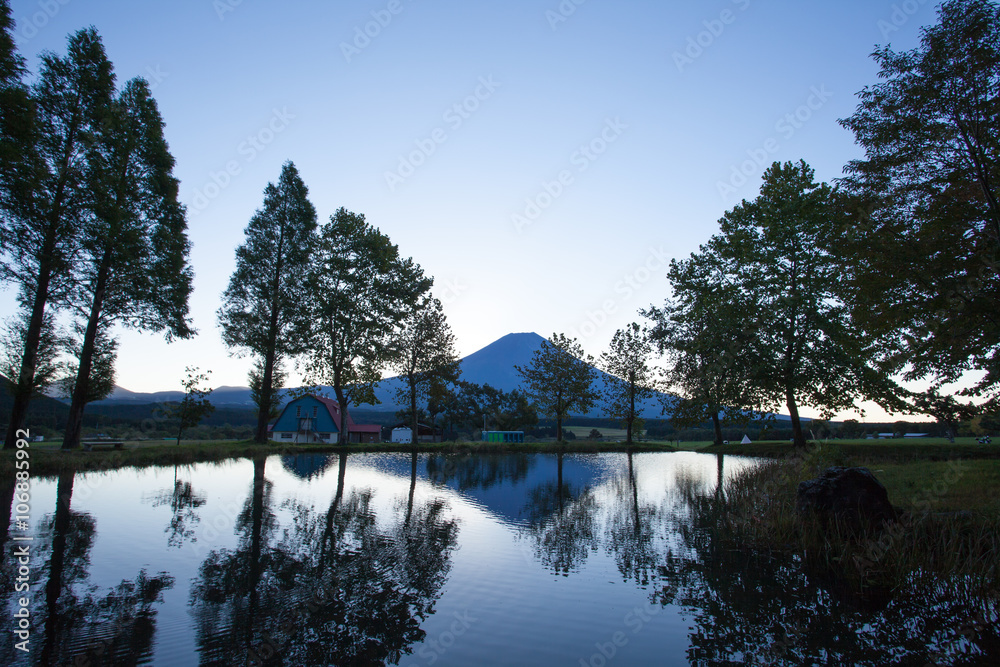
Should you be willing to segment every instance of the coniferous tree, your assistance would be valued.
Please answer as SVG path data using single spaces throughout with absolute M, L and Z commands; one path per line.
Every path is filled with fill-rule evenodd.
M 461 372 L 458 356 L 454 347 L 454 338 L 439 300 L 434 298 L 421 299 L 407 318 L 397 340 L 396 360 L 393 367 L 405 383 L 397 389 L 397 400 L 408 404 L 411 427 L 411 444 L 418 444 L 418 400 L 424 402 L 429 399 L 433 387 L 456 382 Z
M 266 443 L 268 422 L 277 406 L 284 376 L 282 362 L 306 351 L 303 318 L 306 312 L 305 280 L 317 225 L 316 210 L 308 199 L 308 190 L 293 163 L 285 162 L 277 184 L 269 183 L 264 192 L 264 206 L 255 213 L 245 231 L 245 241 L 236 251 L 236 266 L 226 290 L 218 314 L 225 344 L 241 355 L 250 355 L 256 360 L 249 379 L 258 409 L 255 442 Z
M 81 260 L 78 246 L 91 200 L 86 177 L 100 119 L 111 103 L 114 86 L 113 70 L 97 33 L 91 28 L 70 36 L 67 57 L 43 53 L 39 79 L 30 89 L 30 99 L 18 88 L 4 90 L 5 100 L 13 97 L 23 103 L 21 114 L 15 105 L 3 104 L 3 167 L 0 171 L 0 228 L 3 239 L 3 260 L 0 264 L 0 278 L 18 286 L 18 298 L 28 315 L 18 373 L 10 378 L 14 383 L 14 400 L 4 448 L 14 447 L 16 430 L 23 428 L 33 389 L 38 383 L 39 350 L 44 338 L 48 311 L 68 302 L 74 272 Z
M 349 406 L 376 402 L 373 386 L 382 379 L 382 370 L 398 360 L 399 351 L 394 342 L 407 316 L 421 297 L 431 288 L 432 282 L 411 258 L 401 258 L 397 246 L 385 235 L 365 221 L 364 215 L 352 213 L 341 207 L 321 229 L 309 273 L 309 319 L 312 324 L 307 370 L 310 379 L 333 387 L 340 409 L 341 418 L 340 431 L 342 442 L 349 439 L 347 416 Z
M 84 408 L 91 393 L 90 384 L 97 343 L 106 327 L 115 324 L 148 331 L 164 331 L 168 340 L 193 336 L 188 319 L 188 299 L 191 289 L 192 272 L 188 263 L 189 245 L 184 207 L 178 202 L 178 180 L 171 174 L 174 163 L 163 134 L 163 121 L 145 79 L 131 79 L 105 112 L 88 159 L 88 184 L 91 194 L 90 212 L 85 218 L 78 253 L 77 286 L 73 299 L 81 304 L 86 323 L 78 361 L 78 371 L 62 448 L 78 448 Z
M 533 355 L 531 363 L 526 367 L 514 366 L 523 381 L 527 392 L 537 404 L 539 412 L 545 416 L 557 420 L 556 434 L 558 442 L 563 440 L 562 424 L 571 411 L 588 412 L 597 400 L 597 395 L 592 386 L 596 376 L 593 357 L 586 355 L 575 338 L 570 339 L 563 334 L 553 334 Z

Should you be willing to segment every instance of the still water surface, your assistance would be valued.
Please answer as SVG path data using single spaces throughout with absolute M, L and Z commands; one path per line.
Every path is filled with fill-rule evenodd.
M 684 498 L 717 492 L 720 480 L 753 463 L 747 459 L 688 453 L 652 454 L 441 456 L 398 454 L 307 455 L 98 473 L 67 474 L 33 483 L 30 654 L 15 650 L 10 632 L 4 632 L 0 664 L 307 665 L 540 665 L 553 666 L 787 664 L 899 665 L 994 664 L 997 636 L 975 608 L 929 589 L 897 597 L 867 609 L 837 593 L 837 587 L 805 574 L 794 559 L 756 557 L 716 546 Z M 15 610 L 10 540 L 3 568 L 4 606 Z

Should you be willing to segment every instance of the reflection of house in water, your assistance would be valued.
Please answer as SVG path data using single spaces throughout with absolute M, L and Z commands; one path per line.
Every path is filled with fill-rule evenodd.
M 346 440 L 340 437 L 340 407 L 337 401 L 323 397 L 312 395 L 306 395 L 293 400 L 287 404 L 271 429 L 271 440 L 286 443 L 376 443 L 381 441 L 381 427 L 377 425 L 356 425 L 348 411 L 347 417 L 347 427 L 349 436 Z
M 320 475 L 337 461 L 337 455 L 319 454 L 301 454 L 299 455 L 286 455 L 281 457 L 281 463 L 283 468 L 294 475 L 302 479 L 307 480 L 311 479 Z

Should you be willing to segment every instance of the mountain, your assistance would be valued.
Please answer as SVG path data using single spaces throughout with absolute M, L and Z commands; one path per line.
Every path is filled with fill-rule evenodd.
M 528 366 L 537 350 L 546 339 L 536 333 L 527 332 L 508 334 L 461 360 L 462 380 L 477 384 L 487 384 L 505 391 L 512 391 L 522 385 L 514 366 Z M 97 401 L 94 405 L 154 403 L 182 400 L 184 394 L 179 391 L 169 391 L 149 393 L 133 392 L 117 386 L 111 396 L 103 401 Z M 249 388 L 223 386 L 214 389 L 209 400 L 216 406 L 235 406 L 253 407 Z M 362 406 L 366 409 L 395 412 L 402 407 L 395 400 L 396 390 L 404 385 L 403 380 L 397 377 L 391 377 L 380 383 L 375 392 L 381 403 L 374 406 Z M 643 413 L 646 418 L 653 418 L 661 416 L 658 401 L 650 401 Z M 605 416 L 603 399 L 589 414 L 576 416 L 599 417 Z M 607 376 L 598 369 L 597 390 L 602 391 Z M 334 391 L 329 387 L 320 388 L 332 396 Z

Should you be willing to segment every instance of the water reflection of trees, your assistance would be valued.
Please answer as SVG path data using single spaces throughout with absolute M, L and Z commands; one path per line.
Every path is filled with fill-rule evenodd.
M 616 501 L 608 510 L 606 534 L 606 547 L 614 556 L 619 569 L 624 579 L 633 580 L 642 587 L 650 584 L 664 555 L 661 541 L 658 536 L 661 519 L 660 507 L 641 503 L 632 452 L 627 455 L 627 475 L 617 475 L 612 484 Z
M 748 551 L 719 538 L 714 527 L 725 518 L 715 515 L 706 494 L 688 496 L 688 512 L 676 514 L 676 529 L 683 543 L 662 562 L 658 575 L 662 581 L 652 600 L 680 606 L 693 616 L 694 627 L 689 637 L 688 659 L 691 665 L 748 664 L 754 665 L 789 664 L 904 665 L 964 665 L 995 664 L 1000 657 L 997 624 L 1000 619 L 998 602 L 964 595 L 955 581 L 913 579 L 912 584 L 873 605 L 871 596 L 862 598 L 829 575 L 804 571 L 800 560 L 792 556 Z
M 152 507 L 169 506 L 171 510 L 171 519 L 165 530 L 168 534 L 168 546 L 180 548 L 184 543 L 195 539 L 195 533 L 194 524 L 201 522 L 197 510 L 207 503 L 207 498 L 202 494 L 196 492 L 190 482 L 178 479 L 178 468 L 175 464 L 173 486 L 169 489 L 162 490 L 152 495 L 151 500 Z
M 427 462 L 427 475 L 431 482 L 445 485 L 454 483 L 459 491 L 474 489 L 487 489 L 502 484 L 514 484 L 525 479 L 537 459 L 526 454 L 513 454 L 464 454 L 429 456 Z
M 547 481 L 529 489 L 524 511 L 527 517 L 526 531 L 533 544 L 536 555 L 546 567 L 557 573 L 565 575 L 577 570 L 586 558 L 590 551 L 597 548 L 596 514 L 599 509 L 591 487 L 579 488 L 563 480 L 563 453 L 558 453 L 556 479 Z
M 76 473 L 71 470 L 60 473 L 57 484 L 55 513 L 42 518 L 39 532 L 31 542 L 32 562 L 42 564 L 35 574 L 31 589 L 37 591 L 44 585 L 44 600 L 35 609 L 30 653 L 38 665 L 65 664 L 112 665 L 140 663 L 151 658 L 156 625 L 156 605 L 163 602 L 162 592 L 174 584 L 173 578 L 163 572 L 151 577 L 144 569 L 133 579 L 125 579 L 104 594 L 99 593 L 96 587 L 88 586 L 91 550 L 96 536 L 96 523 L 91 515 L 72 509 L 72 502 Z M 13 664 L 24 654 L 14 649 L 14 638 L 7 632 L 0 653 L 0 663 Z
M 191 595 L 192 612 L 197 621 L 202 664 L 225 665 L 256 663 L 279 665 L 333 664 L 369 665 L 395 663 L 425 636 L 419 625 L 431 612 L 448 572 L 458 533 L 457 522 L 447 517 L 447 505 L 439 499 L 416 503 L 412 487 L 405 505 L 389 522 L 377 515 L 371 489 L 345 489 L 347 454 L 340 454 L 336 490 L 329 506 L 324 511 L 291 499 L 285 503 L 293 522 L 278 536 L 273 523 L 269 485 L 263 481 L 263 461 L 255 464 L 254 487 L 244 512 L 249 520 L 236 526 L 241 535 L 238 547 L 213 551 L 202 566 Z

